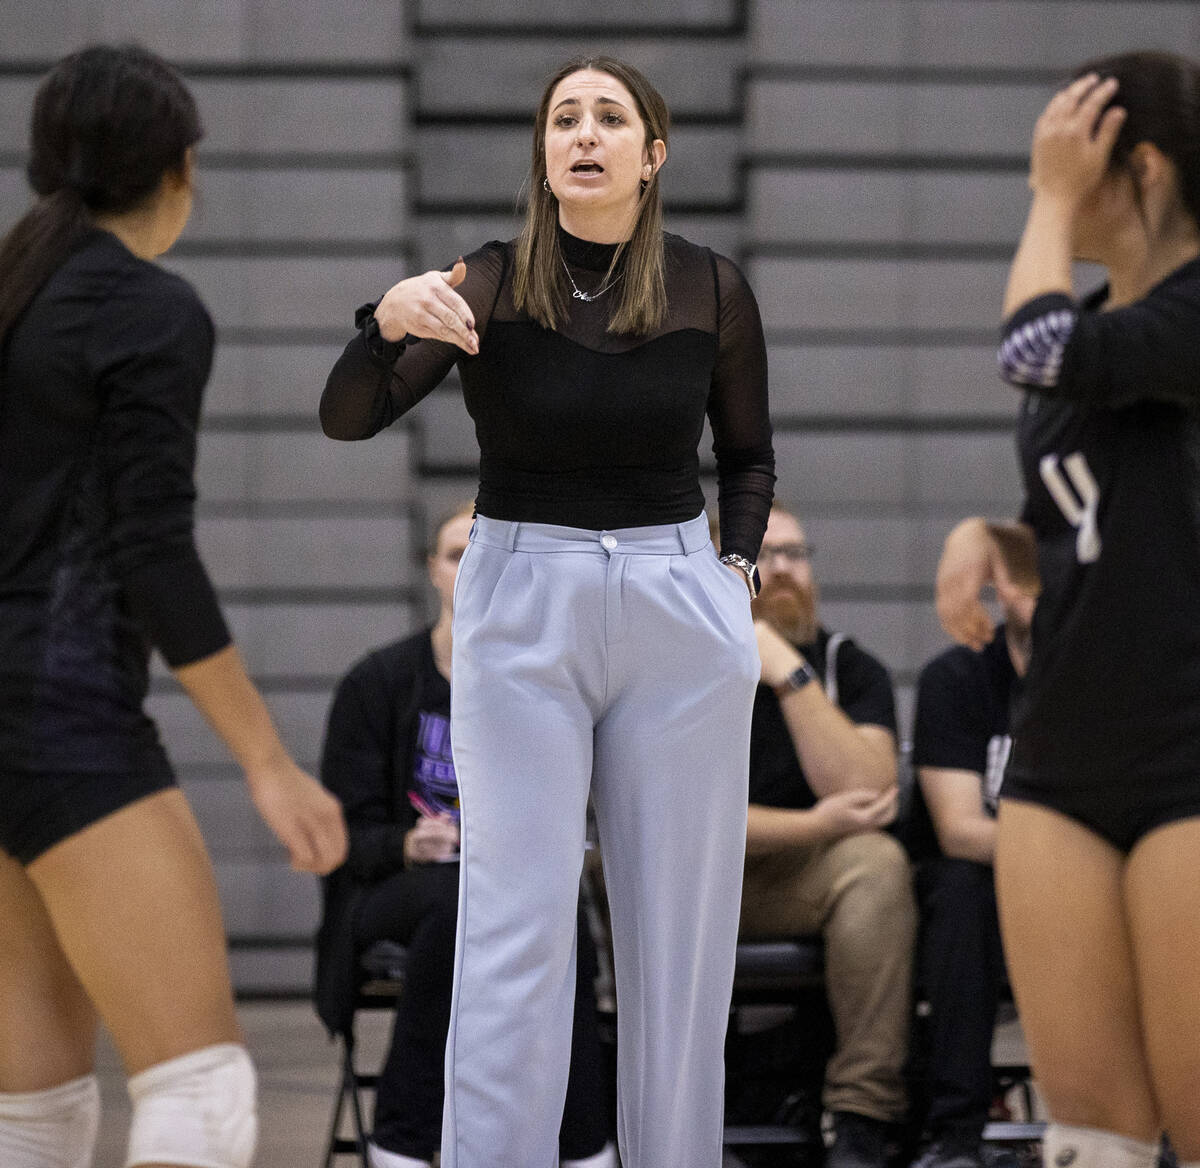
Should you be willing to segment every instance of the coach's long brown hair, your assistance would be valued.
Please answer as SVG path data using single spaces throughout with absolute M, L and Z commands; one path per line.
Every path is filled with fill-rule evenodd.
M 580 56 L 564 63 L 547 83 L 537 111 L 528 184 L 529 197 L 525 224 L 518 241 L 514 285 L 514 304 L 547 328 L 555 328 L 566 313 L 568 294 L 558 241 L 558 202 L 543 184 L 547 176 L 545 138 L 551 97 L 558 84 L 573 73 L 590 69 L 608 74 L 625 85 L 635 101 L 645 128 L 645 145 L 648 150 L 655 139 L 668 140 L 670 117 L 665 101 L 645 77 L 631 65 L 609 56 Z M 632 237 L 618 246 L 605 281 L 624 258 L 624 277 L 619 283 L 607 331 L 617 333 L 649 334 L 662 323 L 667 311 L 662 236 L 662 208 L 657 169 L 641 194 Z

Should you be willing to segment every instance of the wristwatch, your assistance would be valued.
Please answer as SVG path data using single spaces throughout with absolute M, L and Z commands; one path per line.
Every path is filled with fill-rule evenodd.
M 751 601 L 757 597 L 760 583 L 757 566 L 745 557 L 735 553 L 727 553 L 719 557 L 721 563 L 735 567 L 741 571 L 746 578 L 750 593 Z
M 807 661 L 802 659 L 800 665 L 790 672 L 781 683 L 773 687 L 776 696 L 781 699 L 792 693 L 800 690 L 813 681 L 819 680 L 817 673 Z

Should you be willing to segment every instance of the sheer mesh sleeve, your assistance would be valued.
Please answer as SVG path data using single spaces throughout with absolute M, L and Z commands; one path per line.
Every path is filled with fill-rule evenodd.
M 320 403 L 320 419 L 325 434 L 335 439 L 354 440 L 370 438 L 412 408 L 443 380 L 463 352 L 451 343 L 407 337 L 403 343 L 389 343 L 370 331 L 374 303 L 359 308 L 355 319 L 359 330 L 331 370 Z M 477 332 L 482 343 L 504 274 L 504 244 L 490 243 L 466 257 L 467 277 L 456 290 L 465 299 L 474 314 Z
M 721 550 L 756 559 L 773 499 L 774 459 L 768 404 L 766 351 L 759 311 L 753 294 L 737 266 L 723 256 L 714 256 L 718 298 L 718 349 L 707 410 L 714 438 L 713 448 L 717 463 Z

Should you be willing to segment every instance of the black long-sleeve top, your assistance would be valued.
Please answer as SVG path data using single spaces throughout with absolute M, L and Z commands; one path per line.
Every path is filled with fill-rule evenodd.
M 481 352 L 473 356 L 448 343 L 406 338 L 407 344 L 371 344 L 365 330 L 351 340 L 331 372 L 320 404 L 324 432 L 339 439 L 367 439 L 418 403 L 457 365 L 480 449 L 478 512 L 491 518 L 571 526 L 595 530 L 683 522 L 702 511 L 698 451 L 706 413 L 711 424 L 717 465 L 722 551 L 756 557 L 773 496 L 774 462 L 768 409 L 765 347 L 757 303 L 734 263 L 672 234 L 664 238 L 668 317 L 652 335 L 609 334 L 612 292 L 589 302 L 571 298 L 568 316 L 555 331 L 543 328 L 513 304 L 514 243 L 491 242 L 466 258 L 467 279 L 457 289 L 474 314 Z M 604 280 L 617 245 L 589 243 L 559 230 L 559 244 L 575 285 L 594 294 Z M 359 312 L 360 327 L 368 321 L 371 305 Z
M 321 761 L 321 780 L 341 801 L 347 825 L 349 845 L 345 868 L 357 881 L 374 882 L 404 867 L 404 838 L 419 817 L 407 797 L 413 791 L 431 804 L 438 798 L 422 779 L 430 764 L 426 725 L 434 720 L 448 730 L 450 710 L 450 684 L 435 667 L 430 628 L 370 652 L 350 670 L 338 685 L 329 713 Z M 448 736 L 439 742 L 438 757 L 449 756 Z M 451 766 L 449 789 L 458 793 Z
M 43 286 L 9 334 L 0 363 L 0 769 L 23 771 L 157 770 L 168 766 L 153 725 L 141 708 L 148 686 L 148 648 L 155 645 L 173 667 L 197 660 L 229 644 L 229 636 L 193 540 L 194 462 L 201 395 L 211 364 L 214 328 L 202 304 L 186 281 L 134 256 L 113 234 L 95 229 Z
M 374 650 L 353 666 L 339 684 L 329 711 L 320 767 L 322 781 L 341 801 L 346 819 L 349 845 L 346 863 L 324 878 L 322 920 L 317 939 L 315 996 L 318 1012 L 333 1034 L 344 1028 L 353 1012 L 355 953 L 354 930 L 357 907 L 369 887 L 404 868 L 404 837 L 418 819 L 408 797 L 411 791 L 432 802 L 438 799 L 427 780 L 431 773 L 447 768 L 451 780 L 434 784 L 445 794 L 456 791 L 448 737 L 437 730 L 449 726 L 451 687 L 436 667 L 429 628 Z
M 1026 495 L 1023 517 L 1035 532 L 1042 586 L 1033 626 L 1033 649 L 1022 702 L 1017 709 L 1009 776 L 1022 783 L 1127 784 L 1165 775 L 1192 777 L 1200 767 L 1200 265 L 1198 258 L 1172 272 L 1136 303 L 1102 312 L 1106 289 L 1080 301 L 1059 293 L 1038 297 L 1020 308 L 1004 326 L 999 362 L 1007 379 L 1028 391 L 1020 412 L 1018 443 Z

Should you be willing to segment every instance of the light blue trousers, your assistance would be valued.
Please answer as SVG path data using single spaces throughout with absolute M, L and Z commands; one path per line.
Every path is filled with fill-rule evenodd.
M 442 1158 L 443 1168 L 553 1168 L 568 1074 L 574 985 L 576 911 L 589 791 L 594 799 L 612 920 L 618 1014 L 618 1138 L 624 1168 L 718 1168 L 722 1159 L 723 1052 L 734 965 L 746 829 L 750 718 L 759 665 L 745 582 L 717 561 L 703 514 L 687 523 L 604 532 L 478 518 L 457 578 L 453 633 L 452 744 L 462 803 L 462 858 L 453 1010 L 448 1040 Z

